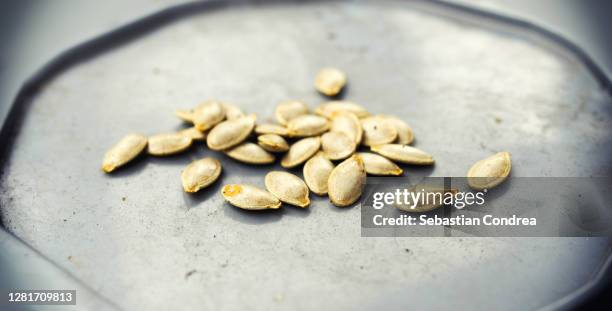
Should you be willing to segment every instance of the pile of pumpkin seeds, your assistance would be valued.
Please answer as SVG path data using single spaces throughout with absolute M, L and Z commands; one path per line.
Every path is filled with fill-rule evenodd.
M 362 196 L 366 175 L 388 176 L 401 176 L 404 170 L 395 163 L 414 165 L 434 165 L 434 159 L 431 154 L 409 145 L 414 141 L 413 129 L 404 121 L 391 115 L 373 115 L 358 103 L 342 100 L 331 100 L 320 105 L 313 111 L 302 101 L 288 101 L 278 104 L 275 110 L 276 123 L 257 123 L 256 114 L 246 114 L 234 104 L 209 100 L 192 109 L 175 111 L 176 116 L 194 126 L 175 133 L 160 134 L 148 137 L 138 134 L 127 135 L 106 153 L 102 166 L 103 172 L 110 173 L 132 160 L 144 151 L 153 156 L 167 156 L 186 151 L 194 142 L 204 141 L 209 149 L 221 152 L 237 161 L 258 165 L 274 163 L 279 156 L 281 166 L 288 169 L 303 166 L 303 180 L 294 174 L 283 171 L 271 171 L 264 178 L 265 190 L 252 185 L 238 184 L 225 185 L 220 193 L 232 205 L 249 210 L 278 209 L 282 203 L 304 208 L 310 205 L 309 192 L 321 196 L 328 195 L 331 202 L 337 206 L 350 206 Z M 494 188 L 509 176 L 511 165 L 509 152 L 501 152 L 477 162 L 467 172 L 469 186 L 477 190 Z M 193 162 L 184 169 L 181 175 L 184 192 L 193 193 L 212 185 L 219 177 L 222 170 L 221 163 L 213 158 L 207 157 Z M 315 87 L 322 95 L 333 97 L 341 93 L 347 82 L 347 74 L 335 68 L 323 68 L 315 78 Z M 359 151 L 360 146 L 370 151 Z

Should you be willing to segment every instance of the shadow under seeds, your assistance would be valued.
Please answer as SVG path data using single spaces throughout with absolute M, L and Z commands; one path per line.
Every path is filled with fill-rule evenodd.
M 255 210 L 244 210 L 234 206 L 227 202 L 223 202 L 223 209 L 224 215 L 234 220 L 245 224 L 256 225 L 261 225 L 278 221 L 281 219 L 284 213 L 285 206 L 281 206 L 279 209 Z

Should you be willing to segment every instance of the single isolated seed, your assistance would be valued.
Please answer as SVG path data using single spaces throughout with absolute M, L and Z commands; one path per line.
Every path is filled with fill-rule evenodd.
M 364 163 L 362 159 L 359 155 L 354 155 L 347 159 L 334 168 L 331 173 L 328 180 L 328 194 L 331 201 L 334 205 L 342 207 L 351 205 L 361 196 L 366 179 L 366 175 Z
M 123 138 L 109 150 L 105 154 L 102 165 L 102 170 L 107 173 L 109 173 L 122 166 L 138 156 L 143 151 L 147 145 L 147 139 L 145 136 L 138 134 L 129 134 Z
M 370 114 L 365 108 L 353 102 L 347 101 L 330 101 L 320 105 L 316 108 L 315 113 L 324 117 L 331 119 L 335 113 L 342 112 L 351 112 L 359 118 L 363 118 L 369 116 Z
M 222 150 L 230 148 L 239 144 L 245 140 L 250 134 L 252 132 L 255 125 L 256 118 L 254 114 L 251 115 L 238 118 L 239 119 L 228 120 L 220 123 L 216 126 L 208 133 L 207 142 L 207 146 L 212 150 Z
M 300 101 L 291 100 L 293 101 L 286 101 L 281 103 L 276 106 L 275 113 L 275 117 L 278 122 L 283 125 L 287 125 L 290 120 L 302 115 L 308 114 L 309 110 L 308 106 L 304 103 Z
M 397 133 L 397 138 L 394 143 L 401 144 L 411 144 L 414 139 L 414 135 L 411 127 L 404 121 L 394 116 L 382 115 L 381 117 L 387 121 L 396 129 Z
M 343 133 L 339 132 L 327 132 L 321 136 L 321 148 L 325 154 L 325 156 L 331 160 L 338 160 L 345 159 L 352 155 L 355 152 L 356 146 L 355 142 L 349 137 Z
M 228 156 L 234 159 L 245 163 L 254 164 L 269 164 L 275 162 L 275 157 L 271 154 L 258 145 L 250 142 L 246 142 L 230 149 L 225 152 Z
M 225 112 L 225 119 L 228 120 L 232 120 L 240 118 L 245 116 L 244 112 L 237 106 L 233 104 L 229 103 L 223 103 L 221 104 Z
M 266 189 L 281 201 L 289 204 L 304 208 L 310 204 L 308 188 L 302 179 L 295 175 L 284 171 L 272 171 L 265 175 L 265 183 Z
M 312 192 L 318 195 L 326 195 L 328 191 L 328 180 L 329 176 L 334 168 L 334 164 L 330 160 L 325 157 L 323 153 L 319 151 L 319 152 L 308 160 L 303 167 L 303 171 L 304 179 L 307 185 Z
M 220 162 L 213 158 L 204 158 L 192 162 L 184 169 L 181 175 L 182 184 L 185 192 L 190 193 L 194 193 L 208 186 L 217 180 L 221 173 L 222 167 Z
M 200 131 L 196 128 L 195 127 L 191 127 L 182 130 L 177 133 L 179 134 L 188 137 L 195 141 L 203 141 L 207 138 L 205 133 Z
M 198 106 L 193 110 L 192 119 L 194 124 L 197 129 L 201 131 L 205 131 L 211 128 L 222 121 L 225 117 L 225 111 L 222 106 L 220 102 L 214 101 L 206 101 Z
M 385 144 L 393 142 L 397 137 L 397 132 L 394 126 L 389 122 L 385 119 L 381 117 L 376 116 L 374 117 L 368 117 L 361 120 L 362 125 L 364 133 L 363 141 L 362 142 L 365 146 L 369 146 Z
M 338 69 L 334 68 L 325 68 L 320 70 L 316 76 L 315 81 L 315 88 L 321 93 L 327 96 L 334 96 L 338 94 L 347 83 L 347 78 L 346 74 Z
M 470 187 L 477 190 L 490 189 L 500 184 L 509 176 L 511 169 L 511 156 L 509 152 L 499 152 L 499 153 L 477 162 L 470 168 L 467 174 L 468 179 L 468 183 Z
M 366 173 L 372 175 L 390 175 L 397 176 L 402 175 L 403 171 L 400 167 L 393 162 L 386 158 L 382 156 L 375 154 L 366 152 L 358 153 L 362 158 L 365 166 Z
M 293 119 L 289 121 L 287 127 L 289 136 L 294 137 L 306 137 L 319 135 L 325 132 L 329 129 L 329 123 L 327 119 L 319 116 L 313 115 L 303 115 Z
M 260 135 L 257 139 L 260 146 L 267 151 L 274 152 L 284 152 L 289 150 L 289 146 L 285 139 L 281 136 L 274 134 L 266 134 Z
M 427 212 L 438 208 L 444 205 L 445 197 L 454 196 L 458 191 L 458 189 L 452 188 L 446 189 L 442 186 L 422 184 L 418 184 L 408 188 L 409 193 L 421 193 L 423 199 L 418 200 L 415 202 L 409 197 L 407 202 L 400 201 L 393 204 L 395 208 L 408 212 L 414 212 L 418 213 L 423 212 Z M 448 202 L 450 199 L 446 199 Z
M 193 109 L 178 109 L 176 110 L 175 111 L 175 115 L 184 121 L 189 123 L 193 123 Z
M 192 142 L 192 138 L 176 133 L 170 134 L 161 134 L 155 135 L 150 137 L 147 149 L 148 154 L 156 156 L 164 156 L 176 154 L 182 152 L 186 150 L 191 146 Z
M 319 150 L 321 145 L 321 141 L 320 137 L 308 137 L 300 140 L 296 142 L 291 146 L 289 150 L 284 156 L 281 161 L 281 166 L 285 168 L 290 168 L 295 167 L 305 162 L 311 157 Z
M 331 122 L 330 131 L 343 133 L 350 137 L 356 144 L 361 144 L 363 130 L 360 121 L 355 114 L 349 112 L 341 111 L 332 115 Z
M 371 150 L 391 160 L 398 162 L 407 164 L 420 165 L 430 165 L 434 164 L 434 160 L 431 155 L 417 148 L 405 145 L 395 144 L 385 144 L 383 145 L 371 146 Z
M 282 136 L 288 136 L 288 129 L 284 126 L 276 124 L 268 123 L 263 123 L 265 124 L 260 124 L 255 127 L 255 133 L 260 135 L 265 134 L 274 134 Z
M 232 184 L 226 185 L 222 188 L 222 196 L 231 204 L 237 207 L 248 210 L 254 210 L 277 209 L 281 206 L 281 201 L 269 192 L 253 186 L 247 185 Z

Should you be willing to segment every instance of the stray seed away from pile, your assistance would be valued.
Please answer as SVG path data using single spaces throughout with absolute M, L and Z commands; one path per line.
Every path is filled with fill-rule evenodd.
M 184 191 L 188 193 L 194 193 L 208 186 L 217 180 L 221 173 L 222 168 L 220 162 L 213 158 L 202 158 L 204 159 L 197 160 L 188 165 L 181 174 L 181 178 Z
M 318 91 L 327 96 L 334 96 L 340 93 L 340 92 L 347 82 L 347 78 L 346 74 L 338 69 L 334 68 L 324 68 L 319 71 L 315 78 L 315 87 Z
M 245 163 L 254 164 L 269 164 L 275 162 L 275 157 L 271 154 L 258 145 L 254 143 L 250 142 L 245 142 L 233 148 L 226 151 L 226 154 L 230 157 L 234 159 Z
M 230 148 L 239 144 L 245 140 L 251 133 L 255 125 L 256 118 L 254 114 L 231 120 L 228 120 L 220 123 L 211 130 L 208 134 L 207 141 L 207 145 L 209 149 L 218 151 Z
M 281 206 L 281 201 L 269 192 L 253 186 L 247 185 L 232 184 L 226 185 L 222 188 L 222 196 L 231 204 L 237 207 L 247 210 L 254 210 L 277 209 Z
M 320 149 L 321 141 L 320 137 L 311 137 L 307 138 L 304 138 L 296 142 L 291 146 L 289 150 L 284 156 L 281 161 L 281 166 L 285 168 L 290 168 L 295 167 L 305 162 L 311 157 Z
M 307 105 L 300 101 L 287 101 L 279 104 L 275 109 L 275 117 L 278 123 L 282 125 L 287 125 L 289 121 L 299 116 L 304 115 L 309 113 L 309 109 Z
M 206 101 L 194 109 L 192 115 L 192 121 L 197 129 L 201 131 L 205 131 L 211 128 L 222 121 L 225 117 L 225 111 L 221 103 L 216 101 Z
M 472 166 L 467 173 L 468 181 L 468 185 L 472 188 L 476 190 L 490 189 L 500 184 L 509 176 L 511 169 L 511 157 L 509 152 L 499 152 L 499 153 L 479 161 Z
M 305 163 L 303 169 L 303 173 L 305 182 L 309 189 L 314 193 L 320 196 L 328 194 L 328 182 L 329 176 L 334 168 L 334 164 L 330 160 L 326 158 L 322 152 L 318 152 Z
M 298 176 L 284 171 L 272 171 L 265 175 L 265 185 L 266 189 L 281 201 L 293 205 L 304 208 L 310 204 L 308 187 L 306 185 Z
M 274 134 L 282 136 L 287 136 L 289 135 L 288 130 L 286 127 L 281 125 L 268 123 L 263 123 L 265 124 L 258 124 L 255 128 L 255 133 L 260 135 L 267 134 Z
M 314 115 L 307 114 L 309 115 L 302 115 L 290 120 L 287 125 L 288 132 L 289 136 L 294 137 L 307 137 L 312 136 L 319 135 L 325 132 L 329 129 L 329 123 L 327 119 L 323 117 Z
M 356 144 L 360 144 L 362 139 L 363 130 L 360 121 L 355 114 L 348 112 L 338 112 L 333 114 L 330 127 L 330 132 L 338 132 L 343 133 L 352 139 Z
M 367 117 L 361 120 L 362 125 L 364 133 L 362 142 L 364 146 L 369 146 L 385 144 L 393 142 L 397 137 L 397 132 L 394 126 L 384 118 L 377 116 L 373 117 Z
M 274 134 L 266 134 L 260 135 L 257 139 L 260 146 L 267 151 L 272 152 L 284 152 L 289 150 L 289 146 L 286 140 L 281 136 Z
M 144 150 L 147 145 L 147 139 L 145 136 L 138 134 L 131 134 L 124 137 L 105 154 L 102 165 L 102 170 L 107 173 L 114 171 L 115 169 L 124 165 L 136 157 Z
M 176 154 L 184 151 L 190 147 L 192 143 L 192 138 L 177 133 L 171 134 L 160 134 L 152 136 L 148 139 L 148 145 L 147 150 L 148 154 L 156 156 L 164 156 Z
M 358 155 L 353 155 L 334 168 L 331 173 L 328 180 L 328 194 L 330 199 L 333 204 L 340 207 L 349 206 L 359 199 L 362 193 L 366 178 L 365 165 L 364 167 L 363 159 Z
M 385 144 L 383 145 L 371 146 L 371 150 L 391 160 L 398 162 L 407 164 L 420 165 L 430 165 L 434 164 L 434 160 L 431 155 L 417 148 L 405 145 L 395 144 Z
M 362 152 L 358 154 L 363 160 L 365 167 L 366 173 L 372 175 L 378 175 L 382 176 L 387 175 L 397 176 L 402 175 L 403 171 L 400 167 L 393 162 L 386 158 L 382 156 L 372 153 Z
M 352 113 L 359 118 L 365 118 L 371 114 L 363 107 L 353 102 L 347 101 L 330 101 L 320 105 L 315 109 L 315 113 L 326 118 L 331 119 L 336 113 L 343 112 L 348 112 Z
M 355 151 L 356 147 L 355 141 L 343 133 L 339 132 L 327 132 L 321 136 L 321 147 L 326 157 L 332 160 L 340 160 L 345 159 L 352 155 Z

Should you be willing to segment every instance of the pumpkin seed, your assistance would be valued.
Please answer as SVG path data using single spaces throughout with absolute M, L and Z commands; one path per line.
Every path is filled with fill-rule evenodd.
M 358 118 L 363 118 L 369 116 L 370 114 L 366 109 L 359 105 L 353 102 L 347 101 L 330 101 L 320 105 L 316 108 L 315 113 L 324 117 L 331 119 L 334 113 L 337 113 L 342 111 L 354 113 Z
M 184 121 L 189 123 L 193 123 L 193 109 L 178 109 L 176 110 L 175 111 L 175 115 Z
M 328 159 L 333 160 L 338 160 L 345 159 L 352 155 L 355 152 L 356 146 L 355 142 L 345 134 L 340 132 L 328 132 L 321 136 L 321 148 L 325 154 Z
M 200 131 L 196 128 L 195 127 L 191 127 L 182 130 L 178 132 L 179 134 L 190 138 L 195 141 L 204 141 L 206 138 L 206 134 Z
M 211 128 L 222 121 L 225 117 L 225 112 L 220 102 L 214 101 L 206 101 L 195 108 L 192 115 L 192 119 L 194 124 L 197 129 L 201 131 L 205 131 Z
M 397 131 L 397 138 L 394 143 L 401 144 L 411 144 L 414 139 L 414 135 L 411 127 L 407 123 L 400 119 L 394 116 L 382 115 L 381 117 L 388 121 Z
M 330 131 L 335 132 L 340 132 L 345 134 L 351 138 L 356 144 L 360 143 L 362 139 L 362 135 L 363 131 L 360 120 L 352 113 L 343 111 L 332 114 L 332 119 L 330 129 Z
M 395 176 L 402 175 L 403 170 L 393 162 L 386 158 L 382 156 L 376 154 L 364 152 L 362 153 L 358 153 L 362 158 L 364 162 L 366 173 L 372 175 L 393 175 Z
M 301 207 L 306 207 L 310 204 L 308 188 L 302 179 L 295 175 L 284 171 L 272 171 L 265 175 L 265 183 L 266 189 L 281 201 L 289 204 Z
M 208 133 L 207 142 L 207 146 L 212 150 L 222 150 L 230 148 L 239 144 L 247 138 L 253 130 L 256 118 L 254 114 L 251 115 L 238 118 L 239 119 L 228 120 L 220 123 L 216 126 Z
M 312 192 L 318 195 L 323 195 L 327 194 L 328 190 L 328 179 L 331 172 L 334 168 L 333 164 L 330 160 L 325 157 L 323 153 L 319 151 L 319 152 L 308 160 L 303 167 L 303 171 L 304 179 L 307 185 Z
M 334 96 L 338 94 L 346 84 L 347 80 L 347 77 L 345 73 L 335 68 L 324 68 L 317 73 L 315 80 L 315 88 L 320 92 L 325 95 L 330 96 Z
M 269 192 L 253 186 L 247 185 L 231 184 L 229 185 L 225 185 L 222 189 L 222 195 L 228 202 L 237 207 L 248 210 L 278 209 L 281 205 L 281 201 Z
M 150 155 L 159 156 L 165 156 L 175 154 L 184 151 L 190 147 L 192 143 L 192 138 L 176 133 L 170 134 L 160 134 L 149 137 L 147 151 Z
M 288 130 L 285 126 L 270 123 L 266 123 L 264 124 L 260 124 L 255 127 L 255 133 L 258 134 L 274 134 L 282 136 L 288 136 Z
M 321 143 L 320 137 L 308 137 L 300 140 L 296 142 L 291 146 L 289 150 L 281 160 L 281 166 L 285 168 L 291 168 L 299 165 L 305 162 L 311 157 L 319 150 Z
M 258 144 L 264 149 L 271 152 L 284 152 L 289 150 L 289 146 L 285 139 L 279 135 L 273 134 L 266 134 L 258 136 Z
M 192 162 L 185 168 L 181 175 L 182 184 L 185 192 L 190 193 L 194 193 L 208 186 L 218 179 L 221 173 L 222 168 L 220 162 L 213 158 L 204 158 Z
M 223 103 L 221 104 L 225 112 L 225 116 L 226 120 L 232 120 L 240 118 L 245 116 L 244 112 L 237 106 L 233 104 L 229 103 Z
M 236 160 L 247 163 L 252 164 L 265 164 L 274 163 L 275 157 L 271 154 L 258 145 L 254 143 L 249 142 L 245 142 L 225 152 L 228 156 Z
M 276 108 L 275 113 L 276 121 L 283 125 L 287 125 L 290 120 L 302 115 L 308 114 L 309 110 L 308 106 L 304 103 L 300 101 L 288 101 L 280 103 Z
M 394 126 L 381 117 L 375 116 L 377 117 L 368 117 L 361 120 L 362 125 L 364 133 L 363 138 L 362 144 L 366 146 L 378 145 L 390 143 L 394 141 L 397 137 L 397 132 Z
M 396 202 L 391 205 L 398 209 L 408 212 L 427 212 L 438 208 L 444 205 L 444 197 L 448 194 L 456 194 L 459 190 L 454 188 L 446 189 L 444 187 L 435 185 L 418 184 L 408 188 L 408 192 L 422 193 L 422 197 L 428 199 L 421 199 L 414 204 L 414 203 L 409 195 L 407 202 Z
M 433 157 L 429 154 L 417 148 L 405 145 L 395 144 L 385 144 L 383 145 L 371 146 L 371 150 L 391 160 L 396 161 L 402 163 L 418 165 L 430 165 L 434 163 Z
M 145 136 L 138 134 L 131 134 L 124 137 L 109 150 L 105 154 L 102 165 L 102 170 L 107 173 L 109 173 L 122 166 L 138 156 L 143 151 L 147 145 L 147 139 Z
M 287 127 L 289 136 L 294 137 L 305 137 L 319 135 L 328 130 L 329 128 L 329 124 L 328 120 L 322 117 L 314 115 L 303 115 L 293 119 L 289 121 Z
M 363 159 L 358 155 L 353 155 L 353 156 L 345 160 L 332 170 L 328 180 L 328 194 L 332 203 L 337 206 L 349 206 L 359 199 L 362 193 L 366 178 L 366 174 Z
M 509 176 L 511 169 L 511 157 L 509 152 L 499 152 L 499 153 L 479 161 L 474 164 L 469 170 L 467 174 L 468 179 L 468 183 L 470 187 L 477 190 L 490 189 L 500 184 Z

